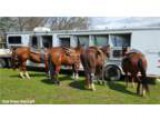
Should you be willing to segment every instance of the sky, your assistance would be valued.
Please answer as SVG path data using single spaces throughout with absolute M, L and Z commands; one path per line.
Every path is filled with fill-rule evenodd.
M 92 19 L 91 22 L 91 29 L 107 29 L 122 28 L 133 28 L 137 27 L 135 28 L 140 27 L 160 27 L 160 17 L 96 17 Z

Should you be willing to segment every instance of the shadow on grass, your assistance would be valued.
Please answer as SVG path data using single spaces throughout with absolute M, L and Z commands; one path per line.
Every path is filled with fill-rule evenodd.
M 64 75 L 66 76 L 60 76 L 59 79 L 60 83 L 61 82 L 69 80 L 72 80 L 72 78 L 68 76 Z M 44 79 L 43 79 L 40 81 L 46 84 L 54 84 L 54 81 L 52 81 L 48 78 Z
M 70 87 L 75 88 L 81 90 L 86 90 L 84 86 L 84 81 L 80 80 L 82 81 L 74 81 L 69 84 Z
M 62 75 L 64 76 L 60 76 L 59 79 L 61 81 L 73 80 L 71 76 L 72 75 Z
M 126 89 L 126 86 L 123 85 L 116 81 L 115 82 L 109 81 L 108 81 L 107 85 L 108 85 L 110 89 L 121 92 L 127 94 L 137 96 L 136 92 L 134 93 Z M 135 90 L 136 90 L 136 89 L 135 88 Z
M 29 73 L 29 74 L 31 78 L 34 77 L 41 77 L 48 76 L 44 73 Z M 13 78 L 15 77 L 18 78 L 16 77 L 20 78 L 20 77 L 19 73 L 16 74 L 8 76 L 10 77 L 14 77 Z
M 54 85 L 53 81 L 52 81 L 49 79 L 42 79 L 41 82 L 42 82 L 49 85 Z

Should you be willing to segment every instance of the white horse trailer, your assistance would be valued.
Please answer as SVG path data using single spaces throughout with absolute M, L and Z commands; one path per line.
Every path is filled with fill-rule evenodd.
M 68 31 L 64 30 L 58 31 L 37 31 L 12 32 L 8 32 L 7 35 L 7 46 L 8 48 L 20 46 L 27 46 L 36 51 L 40 51 L 44 48 L 54 47 L 59 46 L 72 47 L 76 47 L 79 41 L 80 44 L 85 48 L 89 47 L 90 46 L 97 46 L 110 45 L 111 47 L 111 54 L 110 58 L 106 63 L 104 66 L 104 77 L 108 79 L 116 80 L 120 78 L 121 74 L 123 74 L 121 67 L 122 52 L 122 48 L 126 47 L 130 47 L 131 49 L 135 49 L 139 50 L 143 52 L 147 59 L 148 63 L 147 75 L 153 77 L 160 77 L 160 28 L 138 28 L 136 29 L 119 29 L 97 30 L 90 30 Z M 44 65 L 42 64 L 36 64 L 29 61 L 27 61 L 27 65 L 29 66 L 40 67 L 44 67 Z

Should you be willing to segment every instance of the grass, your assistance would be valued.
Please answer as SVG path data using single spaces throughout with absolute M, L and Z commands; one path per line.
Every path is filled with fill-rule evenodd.
M 135 89 L 133 88 L 125 88 L 125 83 L 122 81 L 118 81 L 109 83 L 105 86 L 101 85 L 96 85 L 97 91 L 91 92 L 93 91 L 85 90 L 84 87 L 84 78 L 82 75 L 78 81 L 73 81 L 70 76 L 65 75 L 61 74 L 60 77 L 61 83 L 60 87 L 53 84 L 48 81 L 46 75 L 42 72 L 29 71 L 32 80 L 20 79 L 18 75 L 18 71 L 14 71 L 10 69 L 0 69 L 0 102 L 1 104 L 6 103 L 3 101 L 12 101 L 12 103 L 16 103 L 18 100 L 18 103 L 23 103 L 23 99 L 25 101 L 35 101 L 32 103 L 39 104 L 159 104 L 160 102 L 160 82 L 155 85 L 150 85 L 150 91 L 151 91 L 150 95 L 145 97 L 141 97 L 135 94 Z

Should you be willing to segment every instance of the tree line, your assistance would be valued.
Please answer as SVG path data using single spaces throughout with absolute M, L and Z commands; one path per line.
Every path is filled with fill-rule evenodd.
M 88 28 L 90 24 L 90 18 L 84 17 L 1 17 L 0 20 L 0 30 L 7 31 L 31 31 L 36 27 L 47 27 L 51 29 L 52 30 L 72 30 L 74 29 L 79 30 L 84 29 L 88 29 Z

